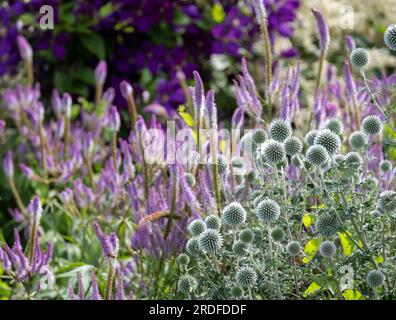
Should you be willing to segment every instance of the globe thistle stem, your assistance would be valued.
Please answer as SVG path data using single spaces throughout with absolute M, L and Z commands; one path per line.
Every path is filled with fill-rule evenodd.
M 270 224 L 268 221 L 267 226 L 267 235 L 269 248 L 269 252 L 271 260 L 272 262 L 274 259 L 274 257 L 272 245 L 271 230 Z M 280 289 L 278 273 L 277 267 L 275 264 L 272 269 L 274 273 L 276 285 L 276 292 L 278 299 L 282 299 L 282 297 Z

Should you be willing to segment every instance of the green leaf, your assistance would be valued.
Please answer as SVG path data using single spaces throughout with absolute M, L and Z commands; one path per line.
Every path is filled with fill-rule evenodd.
M 355 246 L 353 242 L 351 242 L 346 233 L 338 232 L 341 240 L 341 245 L 345 256 L 350 256 L 353 252 L 355 248 Z M 348 231 L 347 231 L 350 236 L 352 234 Z
M 313 220 L 312 215 L 311 215 L 307 213 L 305 215 L 304 213 L 303 219 L 303 223 L 306 228 L 308 228 L 313 222 Z
M 114 8 L 111 2 L 108 2 L 108 3 L 102 6 L 101 7 L 99 10 L 99 16 L 102 18 L 109 16 L 114 10 Z
M 94 73 L 92 69 L 87 67 L 79 67 L 78 69 L 77 67 L 73 75 L 75 79 L 77 79 L 87 84 L 94 84 Z
M 305 291 L 303 295 L 304 299 L 305 298 L 315 293 L 316 292 L 321 289 L 321 286 L 314 281 L 314 282 L 311 283 Z
M 303 262 L 305 263 L 309 263 L 309 262 L 316 254 L 319 248 L 321 241 L 320 239 L 316 238 L 314 238 L 307 243 L 304 248 L 304 251 L 306 255 L 307 256 L 303 258 Z
M 382 256 L 375 256 L 374 259 L 378 264 L 380 264 L 384 262 L 384 257 Z
M 348 289 L 342 293 L 342 294 L 346 301 L 347 300 L 365 300 L 365 298 L 358 290 Z
M 216 23 L 220 23 L 224 21 L 225 15 L 224 9 L 223 9 L 222 5 L 218 2 L 216 2 L 213 6 L 211 10 L 211 14 L 213 19 Z
M 59 269 L 55 274 L 57 278 L 71 277 L 72 276 L 79 272 L 81 272 L 81 273 L 94 267 L 91 265 L 89 265 L 83 262 L 75 262 Z
M 90 33 L 92 34 L 84 35 L 84 36 L 81 40 L 82 43 L 85 48 L 100 59 L 104 59 L 106 55 L 105 44 L 103 39 L 99 34 L 95 33 Z
M 68 91 L 68 90 L 70 86 L 70 77 L 68 76 L 63 72 L 58 70 L 58 71 L 55 72 L 54 79 L 55 87 L 56 87 L 62 92 Z

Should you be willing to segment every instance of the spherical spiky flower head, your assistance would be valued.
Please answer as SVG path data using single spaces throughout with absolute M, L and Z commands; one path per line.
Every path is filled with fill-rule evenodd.
M 189 264 L 190 260 L 189 256 L 187 254 L 181 253 L 178 257 L 177 259 L 180 266 L 187 266 Z
M 281 162 L 286 158 L 286 155 L 283 144 L 277 141 L 273 140 L 269 140 L 264 143 L 262 148 L 261 151 L 262 158 L 264 162 L 266 162 L 271 165 L 276 165 Z
M 242 157 L 236 156 L 231 159 L 231 163 L 234 168 L 243 168 L 244 164 L 244 161 Z
M 354 151 L 347 153 L 344 157 L 344 161 L 345 163 L 348 167 L 356 170 L 360 168 L 363 163 L 363 160 L 359 153 L 358 153 Z
M 292 156 L 290 160 L 293 165 L 299 168 L 303 167 L 303 162 L 301 158 L 301 155 L 296 154 Z
M 199 240 L 199 248 L 206 253 L 216 253 L 220 251 L 222 247 L 223 241 L 222 237 L 219 231 L 211 229 L 208 229 L 202 233 L 198 240 Z
M 223 155 L 221 153 L 218 157 L 218 170 L 220 174 L 223 174 L 228 172 L 229 168 L 229 164 L 227 158 Z
M 222 221 L 224 224 L 231 225 L 239 225 L 244 223 L 247 215 L 245 210 L 240 203 L 236 202 L 232 202 L 223 209 L 222 216 Z
M 340 135 L 343 133 L 343 125 L 341 121 L 337 118 L 330 118 L 332 119 L 328 119 L 324 127 L 339 136 Z
M 377 270 L 370 270 L 366 277 L 366 281 L 369 287 L 374 288 L 375 288 L 379 287 L 383 285 L 385 281 L 385 277 L 381 271 Z
M 330 241 L 325 241 L 320 245 L 319 250 L 320 253 L 323 257 L 328 258 L 333 257 L 336 252 L 336 247 L 334 243 Z
M 314 145 L 310 147 L 309 147 L 306 154 L 306 159 L 308 163 L 314 166 L 322 166 L 326 164 L 329 160 L 329 155 L 327 151 L 323 146 L 319 145 Z
M 254 129 L 252 134 L 253 142 L 255 145 L 259 145 L 263 143 L 267 140 L 267 134 L 264 129 L 260 128 L 255 128 L 257 129 Z
M 196 182 L 195 176 L 190 173 L 186 172 L 185 174 L 184 172 L 184 176 L 186 180 L 186 181 L 190 187 L 194 187 L 194 186 Z
M 193 256 L 198 256 L 200 252 L 199 246 L 199 242 L 197 238 L 191 238 L 193 239 L 189 239 L 186 244 L 186 251 L 189 255 L 195 257 Z
M 366 134 L 361 131 L 356 131 L 352 133 L 349 138 L 349 142 L 353 150 L 358 150 L 362 149 L 366 147 L 368 143 L 368 138 Z
M 205 223 L 207 228 L 210 229 L 219 230 L 221 226 L 221 222 L 220 218 L 216 215 L 215 214 L 211 214 L 205 218 Z
M 280 242 L 284 240 L 285 236 L 285 234 L 282 228 L 277 227 L 273 229 L 271 233 L 271 238 L 276 242 Z
M 370 115 L 366 117 L 365 117 L 362 123 L 363 129 L 366 134 L 373 135 L 380 134 L 382 130 L 383 126 L 381 119 L 376 115 Z
M 385 173 L 390 171 L 392 169 L 392 165 L 391 161 L 387 160 L 383 160 L 382 162 L 381 160 L 379 167 L 381 171 L 381 172 Z
M 191 222 L 188 227 L 189 232 L 195 237 L 199 236 L 206 230 L 206 226 L 203 220 L 198 219 Z
M 392 190 L 386 190 L 382 192 L 381 193 L 377 201 L 377 205 L 380 211 L 384 213 L 391 213 L 395 211 L 396 211 L 396 192 Z
M 287 155 L 292 156 L 296 154 L 301 152 L 303 148 L 303 145 L 300 139 L 294 136 L 290 136 L 292 137 L 288 137 L 284 142 L 284 148 Z
M 378 210 L 373 210 L 370 212 L 370 216 L 371 215 L 376 218 L 379 218 L 381 216 L 381 212 Z
M 244 293 L 242 287 L 238 286 L 239 285 L 234 285 L 231 289 L 231 294 L 233 298 L 240 298 L 242 297 Z
M 293 257 L 298 255 L 300 252 L 301 247 L 299 242 L 297 241 L 292 241 L 288 243 L 286 247 L 286 250 L 289 255 Z
M 243 287 L 252 287 L 256 284 L 257 280 L 257 275 L 254 269 L 248 266 L 243 266 L 237 273 L 236 278 L 237 284 Z
M 353 66 L 358 70 L 362 70 L 364 68 L 369 64 L 370 60 L 369 54 L 367 50 L 363 48 L 357 48 L 353 50 L 350 55 L 350 61 Z
M 249 132 L 242 136 L 241 140 L 240 141 L 240 148 L 246 152 L 253 152 L 256 146 L 254 145 L 253 140 L 253 131 L 249 131 Z
M 328 237 L 334 234 L 338 231 L 339 227 L 336 221 L 336 217 L 327 213 L 326 213 L 319 217 L 318 221 L 316 224 L 316 231 L 320 234 L 326 237 Z
M 318 132 L 317 130 L 313 130 L 309 131 L 306 135 L 304 139 L 305 142 L 308 146 L 309 147 L 313 145 L 314 145 L 316 136 Z
M 178 290 L 183 293 L 190 293 L 194 291 L 197 287 L 197 282 L 195 278 L 189 275 L 183 275 L 179 278 L 178 283 Z
M 288 122 L 283 119 L 274 119 L 271 123 L 268 130 L 270 138 L 277 141 L 282 142 L 291 135 L 292 131 L 292 129 L 289 122 Z
M 384 33 L 384 41 L 387 47 L 391 50 L 396 51 L 396 24 L 393 24 L 389 26 L 388 27 Z
M 244 229 L 246 230 L 242 230 L 239 234 L 239 237 L 240 241 L 244 242 L 246 244 L 251 244 L 254 240 L 254 233 L 253 231 L 249 229 Z
M 259 203 L 255 211 L 256 217 L 262 221 L 262 222 L 267 223 L 274 221 L 275 221 L 279 218 L 280 212 L 280 208 L 278 204 L 274 200 L 270 199 L 265 199 L 260 202 Z
M 239 240 L 240 241 L 237 241 L 233 244 L 232 249 L 233 253 L 237 256 L 241 257 L 246 255 L 248 251 L 247 250 L 247 245 L 243 242 Z
M 328 129 L 324 129 L 324 130 L 319 131 L 315 139 L 315 145 L 320 145 L 324 147 L 327 151 L 329 155 L 333 155 L 337 153 L 339 150 L 341 145 L 341 141 L 339 137 L 334 133 Z

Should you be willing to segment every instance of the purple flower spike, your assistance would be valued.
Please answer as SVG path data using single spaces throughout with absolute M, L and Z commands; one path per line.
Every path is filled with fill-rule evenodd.
M 31 60 L 33 56 L 33 52 L 31 47 L 26 38 L 20 35 L 17 38 L 17 43 L 20 55 L 23 60 Z
M 103 255 L 107 258 L 111 257 L 112 255 L 112 250 L 113 246 L 109 239 L 109 238 L 101 229 L 98 223 L 96 221 L 93 223 L 93 227 L 96 235 L 98 239 L 101 244 Z
M 32 200 L 28 208 L 28 211 L 32 217 L 35 222 L 37 223 L 40 219 L 43 211 L 41 202 L 38 196 L 36 195 Z
M 126 100 L 131 96 L 133 92 L 133 88 L 130 83 L 129 83 L 126 81 L 122 81 L 120 84 L 120 90 L 122 95 Z
M 109 129 L 112 131 L 118 132 L 120 128 L 120 117 L 116 107 L 114 106 L 112 106 L 110 110 L 109 119 Z
M 264 4 L 264 0 L 253 0 L 253 5 L 256 18 L 259 24 L 266 23 L 267 19 L 267 13 Z
M 319 36 L 320 49 L 322 52 L 326 51 L 329 45 L 330 41 L 330 36 L 329 29 L 325 21 L 323 16 L 319 11 L 315 9 L 311 9 L 315 17 L 317 25 Z
M 100 294 L 96 277 L 95 273 L 92 269 L 91 274 L 92 290 L 92 294 L 91 299 L 94 300 L 102 300 L 102 298 Z
M 345 36 L 345 41 L 346 47 L 348 51 L 348 52 L 352 52 L 356 47 L 356 44 L 353 38 L 354 37 L 352 37 L 348 35 Z
M 107 74 L 107 65 L 106 61 L 102 60 L 101 60 L 97 66 L 95 70 L 95 79 L 97 84 L 102 85 L 104 84 Z
M 6 155 L 3 161 L 3 169 L 5 173 L 5 174 L 8 178 L 12 178 L 14 174 L 13 155 L 12 151 L 10 150 L 9 150 Z

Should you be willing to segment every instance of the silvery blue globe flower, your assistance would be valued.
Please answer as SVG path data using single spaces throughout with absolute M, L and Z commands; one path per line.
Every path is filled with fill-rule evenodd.
M 322 235 L 326 237 L 332 236 L 333 235 L 338 231 L 339 227 L 336 220 L 336 217 L 327 213 L 326 213 L 319 217 L 315 227 L 317 232 Z
M 340 119 L 336 118 L 332 118 L 328 119 L 324 126 L 327 129 L 339 136 L 340 135 L 343 133 L 343 124 Z
M 377 201 L 377 205 L 380 211 L 384 213 L 393 213 L 396 209 L 396 192 L 392 190 L 386 190 L 380 193 Z
M 254 145 L 253 138 L 253 131 L 249 131 L 249 132 L 242 136 L 242 137 L 240 141 L 240 146 L 241 150 L 245 150 L 245 152 L 253 152 L 255 147 Z
M 285 236 L 285 234 L 282 228 L 276 227 L 271 232 L 271 238 L 276 242 L 280 242 L 284 240 Z
M 365 133 L 371 135 L 376 135 L 381 133 L 383 126 L 381 119 L 376 115 L 370 115 L 365 117 L 362 123 L 362 126 Z
M 294 136 L 293 136 L 286 138 L 286 140 L 284 142 L 284 148 L 287 155 L 292 156 L 296 154 L 301 152 L 303 148 L 303 145 L 300 139 Z
M 241 257 L 246 255 L 248 251 L 247 250 L 247 245 L 243 242 L 239 240 L 240 241 L 237 241 L 233 244 L 232 249 L 233 253 L 237 256 Z
M 314 145 L 310 147 L 309 147 L 306 154 L 306 158 L 307 162 L 313 166 L 317 166 L 317 167 L 325 165 L 330 160 L 329 155 L 327 151 L 323 146 L 319 145 Z
M 381 216 L 381 212 L 378 210 L 372 210 L 370 213 L 370 215 L 374 216 L 375 218 L 379 218 Z
M 362 149 L 366 147 L 368 143 L 368 138 L 366 134 L 361 131 L 356 131 L 352 133 L 349 138 L 349 143 L 354 150 L 358 150 Z
M 197 286 L 197 282 L 195 278 L 187 274 L 181 276 L 178 281 L 178 290 L 183 293 L 190 293 L 196 290 Z
M 257 129 L 254 129 L 252 134 L 253 142 L 255 145 L 259 145 L 263 143 L 267 140 L 267 134 L 264 129 L 260 128 L 255 128 Z
M 199 242 L 197 238 L 191 238 L 193 239 L 189 239 L 186 244 L 186 251 L 189 255 L 195 257 L 193 256 L 198 256 L 200 252 L 199 246 Z
M 229 168 L 229 164 L 227 159 L 224 155 L 220 154 L 218 157 L 218 170 L 220 174 L 224 174 L 228 172 Z
M 314 145 L 316 136 L 318 132 L 317 130 L 310 130 L 306 135 L 304 139 L 304 140 L 308 147 L 309 147 L 313 145 Z
M 190 187 L 194 187 L 194 186 L 196 182 L 195 176 L 190 173 L 186 172 L 184 175 L 185 178 L 187 182 Z
M 238 286 L 239 285 L 234 285 L 231 289 L 231 294 L 233 298 L 240 298 L 242 297 L 244 293 L 242 287 Z
M 358 153 L 354 151 L 347 153 L 344 157 L 344 161 L 346 165 L 350 168 L 357 170 L 358 169 L 362 166 L 363 162 L 363 160 L 359 153 Z
M 269 223 L 270 222 L 275 221 L 279 218 L 280 214 L 280 208 L 278 204 L 274 200 L 266 198 L 260 202 L 259 203 L 255 211 L 255 215 L 256 215 L 258 219 L 265 223 Z
M 336 252 L 336 247 L 334 243 L 330 241 L 327 240 L 322 243 L 319 248 L 319 252 L 323 257 L 328 258 L 333 257 Z
M 254 269 L 248 266 L 243 266 L 237 273 L 236 278 L 237 284 L 243 287 L 252 287 L 256 284 L 257 280 L 257 274 L 254 270 Z
M 240 203 L 236 202 L 232 202 L 223 209 L 222 214 L 222 221 L 224 224 L 236 226 L 244 223 L 246 219 L 247 214 L 245 210 Z
M 243 168 L 244 164 L 244 161 L 242 157 L 236 156 L 231 159 L 231 163 L 234 168 Z
M 329 155 L 333 155 L 337 153 L 339 150 L 341 145 L 341 141 L 339 137 L 334 133 L 331 131 L 327 129 L 323 129 L 317 133 L 315 140 L 315 145 L 320 145 L 324 147 L 327 151 Z
M 187 254 L 181 253 L 178 257 L 177 259 L 180 266 L 187 266 L 189 264 L 190 260 L 189 256 Z
M 387 160 L 382 160 L 384 161 L 381 161 L 379 166 L 381 171 L 381 172 L 385 173 L 391 171 L 392 167 L 392 165 L 391 161 Z
M 289 255 L 293 257 L 298 255 L 300 252 L 301 247 L 299 242 L 297 241 L 292 241 L 288 243 L 286 247 L 286 250 Z
M 244 242 L 246 244 L 251 244 L 254 240 L 254 233 L 253 231 L 249 229 L 244 229 L 246 230 L 242 230 L 239 234 L 239 237 L 240 241 Z
M 211 214 L 205 218 L 205 223 L 207 228 L 210 229 L 219 230 L 221 226 L 221 220 L 217 215 L 213 214 Z
M 387 27 L 386 31 L 384 33 L 384 41 L 386 46 L 391 50 L 396 51 L 396 24 L 391 24 L 391 25 Z
M 292 129 L 290 123 L 283 119 L 274 119 L 271 123 L 268 130 L 270 139 L 280 142 L 282 142 L 291 135 L 292 131 Z
M 361 70 L 364 68 L 369 64 L 370 60 L 369 54 L 367 50 L 363 48 L 357 48 L 353 50 L 350 55 L 350 61 L 353 67 L 354 66 L 357 70 Z
M 379 287 L 383 285 L 385 281 L 385 277 L 381 271 L 377 270 L 370 270 L 366 277 L 366 281 L 369 287 L 374 288 L 375 288 Z
M 206 230 L 206 226 L 203 220 L 197 219 L 198 220 L 194 220 L 189 224 L 188 229 L 191 234 L 195 237 L 199 236 L 200 235 Z
M 277 141 L 273 140 L 267 140 L 262 146 L 261 150 L 261 154 L 263 162 L 266 162 L 271 165 L 276 165 L 282 162 L 286 157 L 286 155 L 283 144 Z
M 223 241 L 222 237 L 219 231 L 211 229 L 206 229 L 208 230 L 204 231 L 198 239 L 199 241 L 199 247 L 203 252 L 208 253 L 216 253 L 220 251 L 222 247 Z

